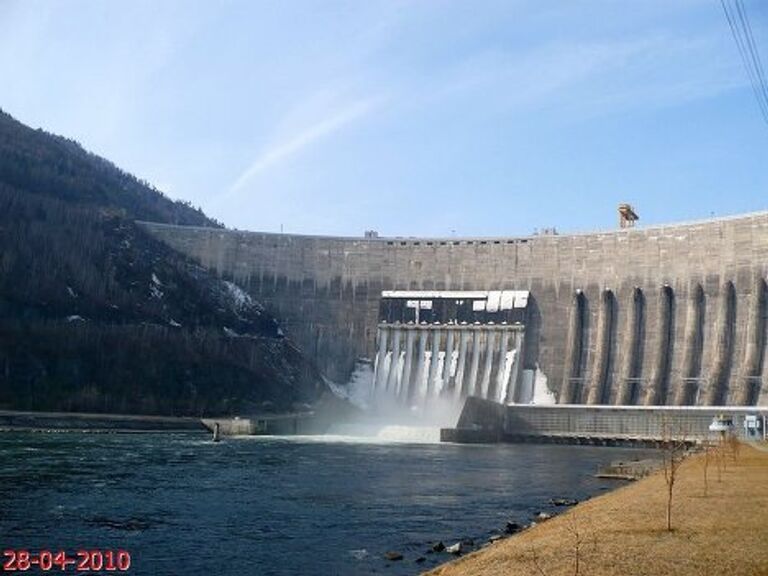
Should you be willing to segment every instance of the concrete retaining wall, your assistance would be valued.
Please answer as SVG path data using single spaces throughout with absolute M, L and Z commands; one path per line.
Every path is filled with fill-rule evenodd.
M 466 402 L 456 428 L 443 430 L 441 437 L 445 440 L 466 443 L 496 441 L 531 441 L 585 443 L 645 444 L 673 439 L 682 439 L 692 442 L 718 438 L 718 434 L 710 431 L 709 427 L 715 417 L 726 416 L 733 420 L 732 432 L 741 438 L 745 437 L 744 421 L 747 416 L 758 416 L 760 429 L 758 433 L 762 436 L 768 410 L 742 407 L 626 407 L 571 405 L 542 406 L 524 405 L 506 406 L 471 396 Z
M 243 418 L 214 418 L 202 419 L 202 423 L 210 432 L 214 431 L 216 424 L 219 424 L 219 433 L 223 436 L 274 435 L 306 435 L 322 434 L 326 432 L 329 425 L 328 417 L 319 417 L 313 413 L 296 413 L 294 414 L 268 414 Z

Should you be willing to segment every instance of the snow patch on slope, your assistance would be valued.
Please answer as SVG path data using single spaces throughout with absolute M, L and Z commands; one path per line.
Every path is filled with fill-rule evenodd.
M 164 292 L 159 288 L 164 285 L 162 283 L 153 271 L 151 278 L 151 282 L 149 287 L 150 293 L 152 297 L 159 300 L 164 296 Z
M 258 302 L 254 301 L 250 295 L 234 283 L 229 281 L 223 281 L 224 286 L 226 287 L 228 295 L 237 312 L 255 310 L 258 314 L 264 309 Z

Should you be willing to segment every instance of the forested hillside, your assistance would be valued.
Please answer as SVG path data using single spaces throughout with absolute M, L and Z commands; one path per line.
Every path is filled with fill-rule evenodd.
M 136 219 L 177 224 L 221 227 L 221 224 L 209 218 L 199 209 L 192 208 L 189 203 L 171 200 L 148 184 L 121 170 L 109 161 L 86 151 L 75 141 L 40 130 L 33 130 L 0 110 L 0 182 L 28 193 L 54 197 L 71 204 L 112 209 L 121 215 Z
M 175 202 L 70 141 L 28 128 L 0 113 L 0 408 L 190 415 L 206 415 L 288 409 L 317 400 L 325 389 L 317 372 L 282 334 L 276 320 L 235 285 L 217 278 L 193 262 L 148 236 L 133 219 L 210 226 L 220 225 L 186 204 Z

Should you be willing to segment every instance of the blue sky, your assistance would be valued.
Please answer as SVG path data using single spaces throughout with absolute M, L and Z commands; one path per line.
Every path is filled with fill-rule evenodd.
M 555 227 L 561 232 L 614 228 L 616 204 L 625 200 L 636 205 L 643 225 L 768 209 L 768 126 L 763 122 L 718 0 L 536 1 L 250 1 L 140 0 L 110 1 L 0 0 L 0 107 L 27 124 L 72 137 L 174 197 L 187 199 L 233 228 L 258 230 L 357 235 L 374 228 L 384 235 L 525 235 L 537 228 Z M 745 1 L 764 62 L 768 63 L 768 2 Z

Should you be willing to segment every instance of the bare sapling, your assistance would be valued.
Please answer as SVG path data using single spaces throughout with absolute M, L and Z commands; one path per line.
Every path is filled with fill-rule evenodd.
M 716 449 L 718 476 L 718 483 L 722 483 L 722 477 L 723 473 L 727 472 L 727 439 L 724 433 L 722 433 Z
M 664 477 L 667 490 L 666 511 L 666 529 L 670 532 L 673 530 L 672 525 L 672 514 L 674 494 L 674 489 L 678 475 L 678 470 L 684 458 L 686 450 L 686 435 L 683 430 L 679 429 L 673 433 L 669 419 L 665 417 L 662 423 L 663 439 L 662 443 L 663 447 L 663 465 Z
M 597 548 L 597 537 L 594 530 L 587 530 L 580 526 L 580 518 L 576 512 L 572 512 L 568 517 L 568 531 L 570 538 L 573 561 L 573 575 L 578 576 L 584 572 L 585 562 L 590 553 L 596 552 Z
M 709 440 L 705 440 L 703 444 L 703 483 L 704 487 L 703 494 L 705 498 L 708 496 L 708 472 L 709 466 L 713 457 L 713 447 Z
M 572 514 L 569 522 L 568 529 L 572 542 L 572 546 L 574 566 L 574 576 L 578 576 L 580 574 L 581 562 L 581 557 L 582 547 L 584 543 L 583 540 L 583 535 L 580 533 L 576 514 Z
M 732 462 L 735 464 L 737 463 L 740 453 L 741 444 L 735 433 L 730 433 L 727 438 L 728 451 L 731 457 Z
M 572 561 L 572 572 L 573 576 L 579 576 L 585 573 L 585 566 L 590 555 L 596 553 L 598 545 L 596 532 L 588 525 L 585 529 L 580 518 L 574 511 L 567 515 L 567 521 L 568 545 L 570 549 Z M 531 547 L 531 562 L 533 569 L 538 576 L 547 576 L 547 572 L 543 568 L 541 559 L 538 554 L 535 548 Z
M 538 576 L 548 576 L 541 565 L 541 561 L 535 548 L 531 546 L 531 562 L 535 571 Z

